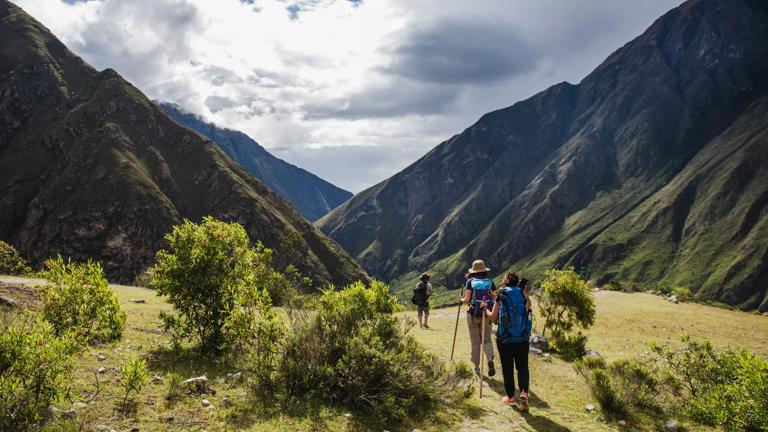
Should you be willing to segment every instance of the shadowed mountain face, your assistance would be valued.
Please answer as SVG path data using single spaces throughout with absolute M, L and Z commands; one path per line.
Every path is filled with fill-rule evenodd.
M 690 287 L 703 299 L 719 300 L 742 307 L 768 310 L 768 99 L 768 5 L 759 1 L 692 0 L 667 13 L 640 36 L 614 53 L 578 85 L 563 83 L 505 109 L 484 115 L 477 123 L 433 149 L 420 160 L 389 179 L 361 193 L 319 221 L 318 226 L 345 247 L 373 275 L 409 283 L 416 272 L 432 268 L 446 286 L 456 286 L 472 258 L 484 258 L 497 275 L 510 268 L 537 277 L 548 267 L 572 264 L 600 284 L 611 280 L 639 282 L 651 289 L 659 285 Z
M 274 156 L 252 139 L 243 133 L 228 129 L 224 129 L 203 121 L 196 115 L 185 112 L 177 105 L 162 102 L 160 106 L 178 123 L 197 132 L 213 141 L 229 156 L 275 192 L 287 200 L 305 217 L 311 221 L 317 220 L 350 198 L 352 194 L 302 169 L 288 163 Z
M 198 220 L 207 215 L 242 223 L 253 240 L 286 251 L 277 257 L 278 268 L 292 263 L 318 283 L 342 284 L 366 277 L 364 273 L 338 245 L 321 234 L 284 201 L 229 158 L 209 140 L 177 124 L 146 97 L 112 70 L 97 72 L 59 42 L 46 28 L 8 1 L 0 0 L 0 199 L 0 237 L 17 245 L 23 255 L 36 264 L 56 253 L 79 260 L 91 257 L 102 262 L 112 281 L 130 281 L 151 264 L 156 251 L 164 244 L 163 235 L 184 218 Z

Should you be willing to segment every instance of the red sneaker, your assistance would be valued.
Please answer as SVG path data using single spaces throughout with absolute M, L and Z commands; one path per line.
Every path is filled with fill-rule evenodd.
M 502 396 L 502 402 L 510 406 L 515 406 L 516 402 L 515 398 L 513 397 L 504 396 L 503 398 Z

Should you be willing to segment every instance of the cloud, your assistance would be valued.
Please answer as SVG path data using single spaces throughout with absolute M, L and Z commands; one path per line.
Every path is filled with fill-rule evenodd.
M 247 133 L 278 156 L 354 192 L 378 182 L 417 159 L 435 145 L 467 127 L 488 111 L 508 106 L 562 80 L 577 82 L 613 51 L 643 31 L 656 18 L 681 0 L 645 0 L 641 2 L 617 2 L 613 0 L 482 0 L 380 0 L 360 1 L 334 0 L 13 0 L 54 32 L 71 49 L 98 69 L 113 68 L 153 99 L 177 103 L 185 109 L 219 125 Z
M 388 49 L 392 62 L 383 69 L 389 73 L 421 81 L 448 84 L 484 84 L 533 70 L 539 54 L 530 43 L 523 37 L 515 24 L 497 19 L 473 17 L 469 19 L 453 18 L 413 27 L 404 38 L 394 47 Z

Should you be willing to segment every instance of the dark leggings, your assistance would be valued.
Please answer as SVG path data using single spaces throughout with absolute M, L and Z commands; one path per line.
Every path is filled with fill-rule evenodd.
M 518 380 L 521 391 L 528 392 L 529 388 L 529 375 L 528 360 L 529 346 L 528 342 L 506 343 L 497 340 L 497 346 L 503 373 L 505 390 L 508 397 L 515 397 L 515 381 L 514 376 L 515 366 L 517 369 Z

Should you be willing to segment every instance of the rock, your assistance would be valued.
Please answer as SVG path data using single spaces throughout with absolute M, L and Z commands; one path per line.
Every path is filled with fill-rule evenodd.
M 227 397 L 223 397 L 221 400 L 221 402 L 222 406 L 226 407 L 230 407 L 232 404 L 232 403 L 231 399 Z
M 677 304 L 678 304 L 678 299 L 676 295 L 670 295 L 668 298 L 669 301 L 674 303 Z
M 348 420 L 353 418 L 352 414 L 350 413 L 345 413 L 344 416 Z
M 678 429 L 678 422 L 674 419 L 669 419 L 665 424 L 665 429 L 668 431 L 677 431 Z
M 97 371 L 98 374 L 102 374 L 107 372 L 107 369 L 104 367 L 99 367 Z
M 61 411 L 60 415 L 61 415 L 62 418 L 71 419 L 75 418 L 77 415 L 77 413 L 75 409 L 71 409 L 66 411 Z
M 202 405 L 205 407 L 209 407 L 211 404 L 209 400 L 207 399 L 202 399 Z
M 549 348 L 548 339 L 542 335 L 536 334 L 532 334 L 529 340 L 529 346 L 542 350 L 548 350 Z
M 76 402 L 73 404 L 73 408 L 78 409 L 82 409 L 87 407 L 87 404 L 82 402 Z
M 599 352 L 595 350 L 590 349 L 586 351 L 585 356 L 590 357 L 600 358 L 602 357 Z
M 175 417 L 173 416 L 169 416 L 166 418 L 166 422 L 170 423 L 174 421 Z
M 151 379 L 151 383 L 154 384 L 159 384 L 163 383 L 164 379 L 162 376 L 158 375 L 154 375 Z
M 595 412 L 596 409 L 594 405 L 592 404 L 587 404 L 585 408 L 585 411 L 589 413 L 591 413 Z
M 106 360 L 106 356 L 105 356 L 101 354 L 97 354 L 96 357 L 97 360 L 100 361 L 104 361 Z
M 552 360 L 551 355 L 548 353 L 544 353 L 543 356 L 543 360 L 547 362 L 551 362 Z
M 536 355 L 542 355 L 543 353 L 544 352 L 540 349 L 532 347 L 529 348 L 529 353 Z
M 242 372 L 237 372 L 232 374 L 231 373 L 231 378 L 235 381 L 239 380 L 242 376 Z
M 59 413 L 61 410 L 55 406 L 53 405 L 49 405 L 48 410 L 48 411 L 51 415 L 55 415 Z
M 144 304 L 147 302 L 143 299 L 138 299 L 136 300 L 130 300 L 130 302 L 137 304 Z
M 627 426 L 625 425 L 627 424 L 625 420 L 620 420 L 618 423 L 619 426 L 623 427 Z
M 130 432 L 140 432 L 140 429 L 138 427 L 134 427 L 130 429 Z
M 187 388 L 187 392 L 191 394 L 202 394 L 213 393 L 206 376 L 200 376 L 187 379 L 182 384 Z

